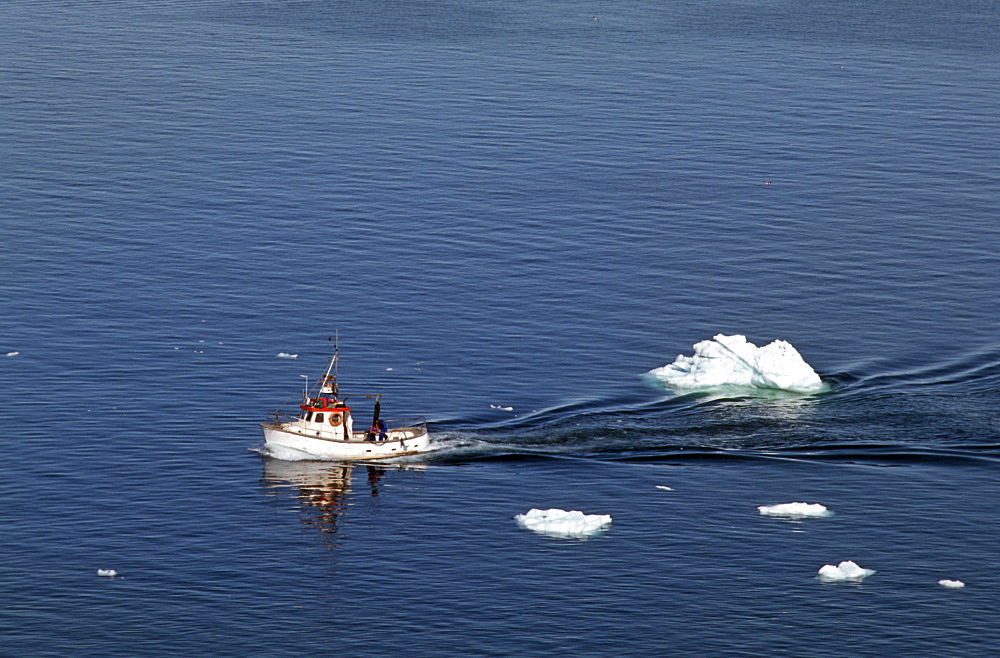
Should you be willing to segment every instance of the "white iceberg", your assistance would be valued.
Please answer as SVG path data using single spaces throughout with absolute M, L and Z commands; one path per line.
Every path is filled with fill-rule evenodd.
M 117 576 L 117 572 L 113 569 L 97 569 L 97 575 L 103 577 L 113 577 Z
M 831 516 L 832 514 L 823 504 L 813 504 L 798 502 L 793 502 L 768 506 L 758 506 L 759 513 L 762 515 L 794 519 L 811 518 L 819 518 Z
M 7 357 L 15 357 L 19 355 L 21 353 L 18 351 L 12 351 L 7 353 L 6 354 Z
M 711 340 L 702 341 L 694 345 L 695 356 L 688 357 L 680 354 L 672 364 L 649 371 L 649 375 L 676 389 L 699 390 L 728 386 L 774 389 L 808 393 L 822 390 L 824 386 L 819 376 L 790 343 L 782 340 L 776 340 L 762 348 L 749 343 L 743 335 L 726 336 L 719 333 Z
M 497 409 L 499 410 L 512 412 L 514 407 L 508 406 L 495 405 L 491 404 L 490 407 L 492 409 Z
M 299 354 L 292 354 L 283 352 L 279 352 L 276 357 L 282 358 L 293 359 L 297 359 L 298 355 Z
M 965 587 L 965 583 L 959 580 L 942 579 L 938 581 L 938 584 L 946 588 L 956 589 Z
M 840 582 L 849 581 L 860 582 L 865 578 L 875 573 L 875 570 L 861 568 L 861 567 L 852 561 L 843 561 L 838 565 L 824 565 L 818 572 L 818 577 L 821 581 L 828 582 Z
M 542 510 L 538 509 L 531 509 L 528 513 L 514 517 L 519 526 L 541 534 L 562 537 L 587 537 L 605 530 L 612 523 L 612 517 L 608 515 L 587 515 L 580 511 L 566 511 L 559 509 Z

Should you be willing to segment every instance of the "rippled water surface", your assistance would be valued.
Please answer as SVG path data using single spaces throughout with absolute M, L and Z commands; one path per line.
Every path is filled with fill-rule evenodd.
M 1000 438 L 1000 114 L 1000 15 L 992 2 L 563 2 L 176 1 L 91 3 L 10 0 L 0 7 L 0 414 L 3 428 L 0 655 L 604 655 L 993 655 L 1000 652 L 996 539 Z M 263 454 L 259 422 L 322 369 L 337 331 L 345 388 L 382 391 L 391 416 L 427 415 L 438 450 L 418 460 L 378 466 L 274 459 Z M 790 342 L 825 381 L 825 391 L 810 395 L 761 390 L 671 391 L 645 375 L 719 333 Z M 536 507 L 612 515 L 611 528 L 590 539 L 551 539 L 517 527 L 512 518 Z M 761 516 L 756 507 L 794 501 L 824 503 L 834 515 L 795 522 Z M 860 583 L 820 584 L 817 569 L 846 559 L 877 572 Z M 962 579 L 965 589 L 944 589 L 939 579 Z

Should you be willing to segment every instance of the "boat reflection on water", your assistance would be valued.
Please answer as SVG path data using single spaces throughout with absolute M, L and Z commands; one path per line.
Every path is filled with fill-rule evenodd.
M 381 492 L 384 478 L 394 472 L 405 470 L 424 470 L 422 465 L 361 464 L 346 462 L 311 461 L 288 461 L 265 457 L 262 482 L 265 488 L 279 497 L 282 491 L 292 491 L 307 513 L 302 519 L 304 524 L 317 530 L 326 536 L 329 549 L 340 545 L 338 536 L 342 519 L 349 505 L 356 504 L 366 499 L 378 498 Z

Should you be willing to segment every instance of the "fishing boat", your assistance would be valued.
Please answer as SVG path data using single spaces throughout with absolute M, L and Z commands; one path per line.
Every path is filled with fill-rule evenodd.
M 381 416 L 381 393 L 348 396 L 341 392 L 337 379 L 338 351 L 337 347 L 330 359 L 324 375 L 311 388 L 307 381 L 300 406 L 300 413 L 293 415 L 282 414 L 280 410 L 275 411 L 261 424 L 267 448 L 289 449 L 317 458 L 356 461 L 378 460 L 422 453 L 431 450 L 425 419 L 392 420 Z M 374 400 L 371 424 L 365 429 L 356 432 L 352 408 L 348 404 L 349 397 Z

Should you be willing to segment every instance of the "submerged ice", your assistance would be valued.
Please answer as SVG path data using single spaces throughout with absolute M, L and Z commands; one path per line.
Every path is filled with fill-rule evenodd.
M 587 515 L 580 511 L 567 511 L 559 509 L 550 509 L 546 510 L 532 509 L 528 513 L 514 517 L 519 526 L 541 534 L 563 537 L 586 537 L 600 532 L 610 526 L 613 518 L 609 515 Z
M 823 386 L 821 379 L 790 343 L 778 339 L 763 347 L 757 347 L 741 335 L 726 336 L 719 333 L 711 340 L 702 341 L 694 345 L 694 356 L 679 355 L 673 363 L 650 371 L 649 375 L 676 389 L 699 390 L 730 386 L 776 389 L 807 393 L 822 390 Z

